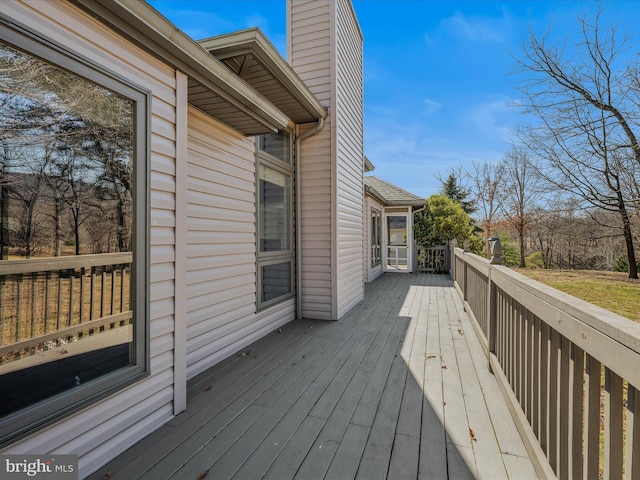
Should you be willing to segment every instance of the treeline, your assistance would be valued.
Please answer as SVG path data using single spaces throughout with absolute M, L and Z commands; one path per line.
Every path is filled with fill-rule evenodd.
M 501 236 L 513 263 L 522 267 L 611 269 L 629 271 L 629 278 L 638 278 L 638 262 L 636 251 L 640 236 L 640 143 L 637 136 L 640 130 L 640 66 L 636 57 L 637 47 L 607 19 L 602 7 L 578 19 L 576 36 L 555 36 L 552 28 L 541 38 L 532 33 L 516 63 L 516 72 L 522 97 L 517 103 L 529 122 L 517 129 L 512 147 L 499 162 L 478 164 L 454 174 L 475 204 L 473 215 L 484 239 Z

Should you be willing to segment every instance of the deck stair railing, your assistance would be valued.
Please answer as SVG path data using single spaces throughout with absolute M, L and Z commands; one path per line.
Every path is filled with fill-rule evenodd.
M 6 261 L 0 262 L 0 364 L 52 348 L 87 335 L 128 324 L 132 317 L 129 300 L 132 252 L 56 257 Z
M 527 278 L 502 265 L 499 240 L 492 239 L 492 259 L 488 260 L 452 245 L 451 275 L 487 354 L 490 367 L 495 374 L 541 478 L 640 479 L 640 325 L 617 315 Z

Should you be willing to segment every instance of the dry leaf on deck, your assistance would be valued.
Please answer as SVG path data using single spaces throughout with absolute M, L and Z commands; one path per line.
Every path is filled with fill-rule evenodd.
M 201 473 L 197 476 L 196 480 L 202 480 L 207 476 L 211 469 L 211 467 L 205 471 Z

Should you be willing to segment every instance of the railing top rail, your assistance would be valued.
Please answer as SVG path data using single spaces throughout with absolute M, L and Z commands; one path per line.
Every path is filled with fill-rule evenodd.
M 464 259 L 466 263 L 470 264 L 472 266 L 481 273 L 487 276 L 491 266 L 489 260 L 479 255 L 468 252 L 463 251 L 464 255 Z
M 441 245 L 429 247 L 427 247 L 419 244 L 415 246 L 418 249 L 422 249 L 441 250 L 446 250 L 448 247 L 445 245 Z
M 134 255 L 130 252 L 118 252 L 113 253 L 86 255 L 36 258 L 16 260 L 0 261 L 0 275 L 9 275 L 62 270 L 85 267 L 115 265 L 132 263 Z

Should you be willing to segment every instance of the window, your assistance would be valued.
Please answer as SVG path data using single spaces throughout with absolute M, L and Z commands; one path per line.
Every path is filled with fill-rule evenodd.
M 0 134 L 0 399 L 0 447 L 143 377 L 148 369 L 147 324 L 147 143 L 148 93 L 84 60 L 66 55 L 63 50 L 11 28 L 0 20 L 0 33 L 8 42 L 0 41 L 0 123 L 4 127 Z
M 293 173 L 290 161 L 291 155 L 291 140 L 288 134 L 279 133 L 262 135 L 257 138 L 257 165 L 258 253 L 258 309 L 265 308 L 293 296 L 293 267 L 294 261 L 293 238 L 292 183 Z
M 379 210 L 372 208 L 371 211 L 371 266 L 375 266 L 381 264 L 381 236 L 382 238 L 381 229 L 382 224 L 381 219 L 381 213 Z

